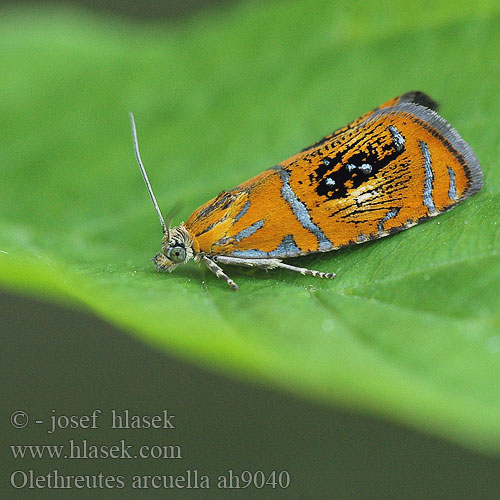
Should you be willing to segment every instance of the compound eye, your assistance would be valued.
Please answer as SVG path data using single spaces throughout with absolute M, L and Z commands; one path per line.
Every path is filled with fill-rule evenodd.
M 184 247 L 178 246 L 173 246 L 168 249 L 168 252 L 167 257 L 172 261 L 175 263 L 179 263 L 184 261 L 186 257 L 186 251 Z

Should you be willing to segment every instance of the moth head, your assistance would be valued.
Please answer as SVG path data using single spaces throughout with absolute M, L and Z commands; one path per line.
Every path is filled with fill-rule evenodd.
M 178 266 L 185 263 L 194 257 L 193 246 L 193 241 L 189 233 L 183 223 L 176 227 L 170 229 L 169 217 L 166 224 L 157 202 L 151 186 L 139 152 L 136 128 L 134 118 L 132 113 L 130 113 L 135 154 L 143 177 L 154 206 L 158 215 L 162 227 L 163 235 L 161 246 L 161 252 L 157 253 L 152 259 L 158 271 L 172 271 Z
M 152 259 L 158 271 L 166 272 L 170 272 L 180 265 L 186 263 L 194 257 L 193 244 L 191 237 L 183 224 L 172 229 L 168 229 L 162 240 L 161 248 L 161 252 L 157 253 Z

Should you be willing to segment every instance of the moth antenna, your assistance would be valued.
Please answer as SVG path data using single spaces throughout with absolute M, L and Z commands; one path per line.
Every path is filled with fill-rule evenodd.
M 132 132 L 133 136 L 134 148 L 137 160 L 139 166 L 146 185 L 154 206 L 158 215 L 162 227 L 163 233 L 169 237 L 170 231 L 165 222 L 155 197 L 147 175 L 146 171 L 142 162 L 139 150 L 138 144 L 136 127 L 134 117 L 132 112 L 129 113 L 131 122 Z
M 174 206 L 171 208 L 167 214 L 166 218 L 166 222 L 168 227 L 171 227 L 171 222 L 174 217 L 181 211 L 183 204 L 180 202 L 176 202 Z

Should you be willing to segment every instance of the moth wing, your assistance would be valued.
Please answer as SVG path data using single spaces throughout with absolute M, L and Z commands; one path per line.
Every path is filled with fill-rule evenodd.
M 281 172 L 280 166 L 266 170 L 257 176 L 229 191 L 224 192 L 195 211 L 186 222 L 186 227 L 193 236 L 198 248 L 194 249 L 210 255 L 221 255 L 251 258 L 267 258 L 271 257 L 299 255 L 313 251 L 317 246 L 317 240 L 309 231 L 305 230 L 295 216 L 291 207 L 283 198 Z M 301 245 L 300 249 L 289 237 L 293 234 Z
M 449 209 L 478 190 L 482 184 L 482 175 L 478 160 L 471 149 L 453 128 L 431 108 L 437 105 L 424 94 L 412 92 L 391 100 L 313 146 L 210 201 L 195 212 L 186 224 L 199 242 L 199 251 L 214 255 L 225 255 L 249 258 L 283 258 L 330 250 L 373 239 L 401 230 Z
M 337 248 L 378 238 L 401 230 L 448 210 L 480 189 L 483 177 L 478 159 L 470 147 L 446 121 L 432 110 L 411 102 L 400 102 L 395 105 L 377 110 L 350 132 L 334 138 L 329 145 L 329 150 L 311 151 L 305 156 L 282 166 L 290 172 L 289 186 L 307 206 L 309 215 L 333 247 Z

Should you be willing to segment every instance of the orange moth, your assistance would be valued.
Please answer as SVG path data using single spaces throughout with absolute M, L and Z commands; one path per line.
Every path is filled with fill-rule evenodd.
M 284 263 L 281 259 L 329 251 L 383 237 L 401 231 L 446 211 L 481 189 L 483 177 L 479 161 L 470 147 L 452 127 L 436 112 L 437 104 L 422 92 L 409 92 L 387 102 L 286 160 L 228 191 L 224 191 L 197 209 L 186 222 L 172 228 L 165 224 L 140 157 L 134 118 L 130 113 L 137 160 L 163 229 L 161 251 L 152 259 L 159 271 L 170 271 L 192 259 L 205 264 L 217 277 L 222 278 L 236 291 L 238 285 L 224 273 L 220 265 L 233 265 L 271 269 L 278 268 L 323 278 L 334 278 L 336 274 L 312 270 Z

